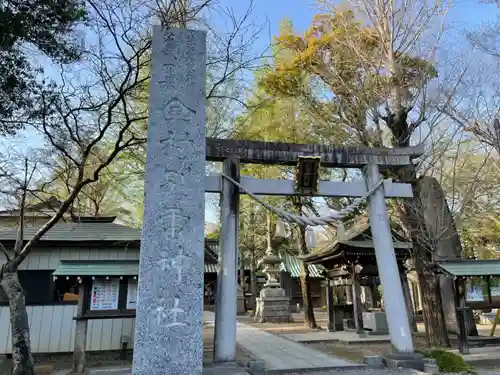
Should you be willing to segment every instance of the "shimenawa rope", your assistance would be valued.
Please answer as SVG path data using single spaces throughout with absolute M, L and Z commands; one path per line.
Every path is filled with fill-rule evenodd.
M 341 221 L 348 215 L 358 210 L 360 205 L 362 204 L 383 184 L 384 180 L 381 180 L 371 188 L 368 191 L 364 196 L 356 199 L 353 203 L 339 211 L 336 211 L 327 216 L 315 217 L 300 216 L 289 213 L 279 208 L 273 206 L 269 204 L 250 191 L 244 186 L 227 175 L 221 172 L 222 177 L 225 178 L 233 184 L 238 187 L 248 195 L 260 204 L 275 214 L 289 222 L 293 222 L 303 226 L 322 226 L 330 224 L 337 221 Z

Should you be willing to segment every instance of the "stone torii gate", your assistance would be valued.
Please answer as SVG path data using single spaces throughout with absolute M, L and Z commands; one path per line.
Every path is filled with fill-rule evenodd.
M 364 197 L 370 189 L 381 181 L 380 168 L 395 168 L 410 165 L 413 158 L 420 156 L 424 152 L 420 146 L 403 149 L 381 149 L 357 147 L 342 147 L 307 144 L 296 144 L 235 140 L 206 139 L 206 161 L 223 161 L 223 174 L 238 182 L 255 195 L 291 196 L 296 195 L 324 197 Z M 236 352 L 237 256 L 238 241 L 237 236 L 239 195 L 246 192 L 219 174 L 219 176 L 205 176 L 205 192 L 221 194 L 221 217 L 219 273 L 216 314 L 214 361 L 234 361 Z M 392 343 L 398 352 L 413 353 L 413 348 L 411 332 L 391 235 L 385 198 L 401 197 L 406 198 L 412 197 L 412 189 L 410 184 L 396 183 L 387 180 L 368 198 L 370 219 L 380 277 L 384 290 L 384 294 L 391 296 L 385 303 L 387 317 Z M 322 167 L 337 168 L 362 168 L 365 181 L 352 182 L 320 181 L 316 194 L 306 190 L 298 189 L 294 180 L 272 179 L 258 179 L 239 175 L 240 163 L 297 166 L 298 161 L 305 157 L 319 157 Z
M 236 344 L 237 262 L 237 230 L 239 190 L 228 178 L 205 176 L 205 161 L 223 161 L 223 173 L 238 182 L 250 192 L 261 195 L 285 195 L 304 194 L 294 190 L 293 181 L 283 180 L 260 180 L 249 177 L 239 178 L 239 163 L 254 163 L 296 165 L 298 158 L 306 156 L 320 157 L 323 167 L 346 167 L 363 168 L 366 182 L 349 183 L 321 181 L 316 196 L 364 196 L 370 188 L 381 183 L 380 168 L 410 165 L 412 157 L 420 155 L 421 149 L 372 149 L 205 139 L 205 81 L 206 47 L 205 33 L 186 29 L 164 29 L 157 25 L 153 31 L 151 81 L 150 85 L 147 162 L 146 167 L 144 216 L 142 232 L 133 367 L 133 375 L 147 375 L 161 373 L 172 375 L 201 375 L 203 370 L 203 333 L 204 215 L 205 192 L 217 192 L 222 194 L 221 254 L 219 268 L 219 293 L 224 296 L 216 311 L 215 360 L 220 361 L 234 361 Z M 370 218 L 381 280 L 386 294 L 392 296 L 386 300 L 386 311 L 392 343 L 398 352 L 413 353 L 413 345 L 391 237 L 385 201 L 385 197 L 411 197 L 411 186 L 385 181 L 369 198 Z

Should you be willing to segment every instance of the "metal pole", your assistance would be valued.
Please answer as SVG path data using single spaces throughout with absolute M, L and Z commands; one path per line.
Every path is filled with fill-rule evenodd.
M 221 206 L 221 222 L 218 279 L 218 288 L 216 298 L 215 333 L 214 334 L 214 356 L 213 358 L 215 362 L 234 362 L 236 358 L 236 330 L 237 308 L 237 243 L 238 221 L 239 199 L 239 189 L 224 177 L 222 183 Z M 239 160 L 233 156 L 224 160 L 223 167 L 223 173 L 238 181 L 239 179 Z
M 369 199 L 369 211 L 371 231 L 374 244 L 379 275 L 383 288 L 384 303 L 389 330 L 391 337 L 391 342 L 397 352 L 404 353 L 413 353 L 414 350 L 405 301 L 393 244 L 383 186 L 380 186 Z M 364 172 L 368 188 L 370 188 L 380 181 L 381 177 L 378 165 L 374 164 L 370 164 L 365 167 Z

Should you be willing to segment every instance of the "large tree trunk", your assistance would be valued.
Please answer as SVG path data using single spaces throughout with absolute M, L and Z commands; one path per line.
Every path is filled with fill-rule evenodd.
M 433 238 L 428 238 L 429 232 L 425 226 L 424 219 L 424 208 L 421 203 L 420 196 L 419 185 L 415 183 L 415 169 L 412 167 L 399 170 L 400 181 L 413 184 L 415 198 L 405 200 L 400 215 L 407 232 L 412 240 L 414 261 L 422 293 L 423 315 L 427 338 L 429 345 L 440 347 L 449 347 L 450 343 L 448 333 L 446 328 L 439 281 L 432 271 L 433 257 L 435 250 L 431 245 L 435 239 Z
M 309 287 L 309 274 L 308 269 L 303 261 L 301 261 L 300 279 L 301 287 L 303 302 L 304 313 L 305 325 L 311 328 L 317 328 L 317 324 L 316 324 L 311 295 L 311 291 Z
M 301 262 L 300 279 L 303 302 L 305 325 L 311 328 L 317 328 L 317 324 L 315 318 L 312 300 L 310 285 L 309 272 L 308 268 L 302 260 Z M 305 228 L 300 227 L 300 232 L 298 238 L 298 244 L 299 250 L 301 255 L 307 255 L 308 251 L 305 239 Z
M 461 259 L 462 253 L 462 248 L 459 235 L 452 215 L 447 203 L 443 189 L 437 180 L 433 177 L 422 177 L 417 183 L 417 189 L 422 207 L 424 224 L 428 236 L 434 238 L 435 254 L 435 260 L 454 260 Z M 458 335 L 458 326 L 455 308 L 453 280 L 445 275 L 440 275 L 439 280 L 445 320 L 448 331 Z M 467 334 L 471 336 L 477 336 L 478 332 L 472 313 L 466 316 L 466 322 Z
M 251 303 L 253 307 L 254 308 L 252 308 L 255 313 L 256 309 L 257 288 L 256 273 L 256 267 L 255 252 L 255 248 L 253 248 L 251 252 L 251 256 L 250 275 L 250 290 L 252 295 L 251 298 Z
M 17 271 L 6 271 L 6 266 L 4 265 L 1 276 L 0 285 L 7 297 L 9 302 L 10 312 L 10 318 L 12 342 L 12 360 L 13 366 L 12 371 L 12 375 L 34 375 L 34 363 L 31 351 L 28 318 L 25 301 L 25 293 L 19 281 Z
M 427 249 L 421 247 L 418 243 L 414 242 L 413 246 L 415 267 L 418 275 L 422 293 L 423 315 L 428 345 L 431 347 L 450 347 L 450 343 L 443 312 L 441 293 L 438 277 L 431 272 L 430 267 L 429 257 Z
M 240 272 L 239 270 L 240 275 L 239 280 L 244 302 L 244 306 L 246 312 L 247 310 L 246 295 L 247 287 L 246 289 L 245 274 L 245 255 L 243 251 L 241 251 L 239 255 L 240 255 L 239 260 Z

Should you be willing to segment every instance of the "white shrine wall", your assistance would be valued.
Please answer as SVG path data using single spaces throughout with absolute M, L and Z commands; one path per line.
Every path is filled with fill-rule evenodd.
M 31 344 L 33 353 L 60 353 L 73 351 L 75 330 L 75 323 L 73 319 L 76 315 L 77 304 L 59 304 L 27 305 L 27 311 L 29 320 Z M 47 271 L 54 272 L 61 260 L 139 260 L 139 250 L 118 248 L 111 249 L 103 248 L 50 248 L 35 249 L 19 267 L 19 271 Z M 118 319 L 97 319 L 88 321 L 87 351 L 104 351 L 121 349 L 120 339 L 123 334 L 131 338 L 127 348 L 132 348 L 135 331 L 135 318 L 120 318 Z M 6 302 L 0 300 L 0 354 L 11 354 L 11 332 L 9 307 Z M 4 255 L 0 253 L 0 267 L 5 261 Z

